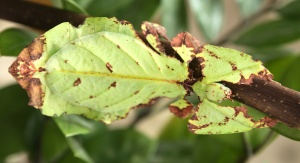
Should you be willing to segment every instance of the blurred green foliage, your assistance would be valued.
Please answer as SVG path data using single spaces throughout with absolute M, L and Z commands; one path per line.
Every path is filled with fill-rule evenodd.
M 39 111 L 27 106 L 28 99 L 26 92 L 16 85 L 0 88 L 0 103 L 1 107 L 0 114 L 0 140 L 2 147 L 0 151 L 0 162 L 3 162 L 8 155 L 23 151 L 27 152 L 31 161 L 56 162 L 127 162 L 133 163 L 148 162 L 158 163 L 223 162 L 241 162 L 246 160 L 274 139 L 278 133 L 295 140 L 300 141 L 299 130 L 290 128 L 283 124 L 279 124 L 273 129 L 259 129 L 244 133 L 227 135 L 193 135 L 187 131 L 187 121 L 174 118 L 163 129 L 158 139 L 152 139 L 141 133 L 134 128 L 118 129 L 111 129 L 102 123 L 91 121 L 81 117 L 72 115 L 52 118 L 42 116 Z M 112 16 L 132 22 L 137 30 L 142 21 L 155 21 L 165 26 L 171 38 L 181 31 L 189 31 L 190 22 L 194 21 L 198 28 L 205 38 L 205 42 L 214 42 L 218 38 L 224 23 L 224 1 L 220 0 L 203 1 L 199 0 L 153 0 L 149 1 L 129 0 L 52 0 L 54 6 L 64 9 L 93 16 Z M 228 43 L 243 46 L 244 51 L 248 51 L 255 58 L 263 60 L 266 66 L 275 75 L 275 80 L 290 88 L 300 91 L 300 77 L 299 73 L 300 67 L 300 51 L 288 48 L 300 38 L 300 1 L 292 1 L 283 5 L 274 4 L 273 12 L 279 16 L 269 21 L 251 25 L 243 26 L 243 30 L 237 30 L 233 39 L 229 39 Z M 38 34 L 29 30 L 17 29 L 8 29 L 0 32 L 0 55 L 15 56 L 35 38 Z M 262 3 L 258 0 L 249 1 L 235 0 L 240 12 L 240 16 L 246 20 L 262 8 Z

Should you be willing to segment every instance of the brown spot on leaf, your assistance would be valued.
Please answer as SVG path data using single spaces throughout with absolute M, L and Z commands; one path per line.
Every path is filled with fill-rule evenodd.
M 158 97 L 156 98 L 151 99 L 147 102 L 149 103 L 139 104 L 137 105 L 131 108 L 131 109 L 135 109 L 140 108 L 147 107 L 154 104 L 155 103 L 156 103 L 159 98 Z
M 73 85 L 74 87 L 79 85 L 80 83 L 81 85 L 81 80 L 82 79 L 78 78 L 74 81 Z
M 261 122 L 262 122 L 262 124 L 256 127 L 259 128 L 264 127 L 266 125 L 269 127 L 274 127 L 278 122 L 278 120 L 276 120 L 266 116 L 267 117 L 265 117 L 258 121 Z
M 241 74 L 240 73 L 241 77 L 241 78 L 239 82 L 237 83 L 240 84 L 244 84 L 249 85 L 253 82 L 253 78 L 256 76 L 253 74 L 252 73 L 248 79 L 247 79 Z
M 237 68 L 236 64 L 232 63 L 234 62 L 229 62 L 231 66 L 233 71 L 236 70 L 237 70 Z
M 189 74 L 188 79 L 184 81 L 184 86 L 187 85 L 188 87 L 198 81 L 201 81 L 204 76 L 202 73 L 202 69 L 203 69 L 205 65 L 201 63 L 205 62 L 203 61 L 205 60 L 201 57 L 196 57 L 198 58 L 194 58 L 189 64 L 189 69 L 188 67 Z
M 115 80 L 113 83 L 112 82 L 108 89 L 113 88 L 111 87 L 116 87 L 117 84 Z
M 134 94 L 138 94 L 139 92 L 140 91 L 136 91 L 135 93 L 134 91 Z
M 120 46 L 118 44 L 117 47 L 118 48 L 120 49 Z
M 35 38 L 33 42 L 28 46 L 28 50 L 30 55 L 30 59 L 32 60 L 36 60 L 40 58 L 43 52 L 43 47 L 45 43 L 44 44 L 45 40 L 45 37 L 42 35 L 37 38 Z
M 190 132 L 195 133 L 196 130 L 200 130 L 201 129 L 206 128 L 212 124 L 212 122 L 208 123 L 210 124 L 206 124 L 199 126 L 194 125 L 190 123 L 188 123 L 188 128 Z M 194 114 L 193 118 L 195 116 Z
M 64 60 L 65 63 L 68 63 L 68 60 Z
M 143 24 L 146 26 L 146 30 L 144 31 L 143 32 L 146 37 L 150 34 L 154 36 L 155 38 L 155 40 L 157 44 L 156 49 L 160 50 L 159 51 L 159 53 L 164 53 L 165 55 L 165 49 L 162 43 L 161 42 L 160 36 L 161 37 L 168 41 L 169 39 L 166 34 L 166 29 L 163 27 L 157 24 L 147 22 L 143 22 Z
M 220 57 L 219 57 L 214 53 L 213 52 L 208 50 L 209 49 L 205 49 L 209 54 L 211 57 L 218 59 L 220 59 Z
M 122 21 L 118 21 L 123 25 L 127 25 L 130 24 L 130 23 L 124 20 L 120 20 Z
M 42 35 L 37 38 L 27 47 L 23 49 L 17 58 L 12 64 L 9 68 L 9 72 L 16 80 L 20 85 L 22 88 L 26 90 L 29 97 L 30 98 L 29 105 L 33 106 L 36 108 L 41 108 L 43 104 L 43 100 L 44 94 L 41 87 L 41 83 L 40 79 L 36 78 L 33 78 L 33 75 L 37 72 L 41 72 L 46 70 L 42 67 L 36 68 L 34 64 L 34 61 L 40 58 L 44 50 L 43 49 L 45 43 L 45 39 L 43 35 Z
M 90 99 L 95 98 L 95 96 L 89 96 Z
M 190 105 L 186 107 L 182 109 L 181 109 L 175 106 L 169 106 L 169 108 L 170 112 L 174 114 L 176 116 L 180 118 L 185 118 L 189 116 L 189 115 L 193 113 L 193 107 L 194 106 Z
M 41 67 L 39 67 L 38 70 L 38 72 L 42 72 L 47 70 L 46 69 Z
M 111 64 L 108 62 L 106 63 L 106 67 L 110 72 L 111 74 L 113 72 L 112 68 L 113 68 Z
M 229 118 L 227 117 L 225 117 L 224 121 L 226 124 L 229 120 Z
M 265 69 L 257 74 L 259 74 L 259 78 L 260 77 L 266 81 L 272 81 L 273 77 L 274 78 L 273 74 L 269 73 L 269 72 L 265 67 Z
M 234 107 L 235 111 L 235 116 L 238 116 L 239 113 L 243 113 L 244 117 L 248 118 L 252 118 L 251 117 L 249 114 L 248 116 L 247 109 L 245 106 L 236 106 L 238 107 Z
M 180 46 L 184 45 L 189 48 L 193 48 L 192 49 L 191 51 L 196 54 L 200 53 L 202 51 L 202 47 L 200 46 L 200 42 L 191 35 L 191 34 L 187 32 L 183 32 L 181 33 L 180 33 L 172 39 L 171 44 L 174 47 L 182 47 Z
M 41 108 L 41 107 L 43 104 L 43 99 L 44 93 L 42 91 L 41 84 L 42 86 L 40 79 L 36 78 L 32 78 L 31 80 L 30 78 L 29 84 L 26 90 L 28 95 L 30 98 L 29 105 L 34 107 L 37 108 Z

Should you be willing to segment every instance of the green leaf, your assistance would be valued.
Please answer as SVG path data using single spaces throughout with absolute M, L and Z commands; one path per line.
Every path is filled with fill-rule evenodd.
M 235 40 L 235 43 L 243 45 L 257 47 L 278 46 L 294 41 L 300 38 L 300 21 L 281 19 L 277 20 L 276 20 L 263 23 L 256 26 L 255 26 L 242 34 Z
M 267 64 L 268 62 L 279 58 L 286 57 L 293 55 L 292 49 L 288 48 L 284 48 L 278 47 L 279 48 L 273 47 L 265 47 L 267 48 L 262 47 L 254 48 L 256 47 L 248 49 L 248 54 L 249 54 L 256 60 L 261 60 L 267 68 Z M 276 76 L 275 77 L 276 79 Z
M 120 20 L 126 20 L 130 21 L 137 29 L 142 22 L 150 19 L 157 9 L 161 1 L 157 0 L 146 1 L 134 0 L 83 0 L 85 1 L 79 0 L 72 0 L 74 1 L 80 6 L 87 11 L 89 15 L 94 16 L 116 17 Z
M 194 133 L 199 134 L 222 134 L 233 133 L 244 132 L 250 130 L 254 128 L 258 128 L 267 127 L 264 121 L 260 121 L 254 122 L 252 118 L 246 112 L 246 108 L 242 107 L 229 107 L 219 106 L 205 99 L 198 105 L 198 109 L 193 117 L 189 121 L 189 130 Z
M 180 100 L 171 105 L 171 111 L 181 117 L 186 117 L 189 113 L 193 113 L 193 106 L 184 99 L 191 90 L 199 96 L 204 113 L 198 108 L 195 115 L 190 119 L 189 129 L 193 132 L 200 134 L 210 134 L 242 132 L 255 128 L 264 127 L 272 125 L 273 121 L 267 118 L 254 122 L 248 114 L 245 107 L 225 107 L 216 105 L 212 102 L 220 102 L 224 99 L 229 99 L 231 94 L 230 89 L 219 83 L 224 81 L 239 84 L 250 84 L 255 76 L 269 79 L 271 75 L 260 61 L 253 61 L 250 55 L 234 50 L 210 45 L 200 46 L 200 42 L 187 32 L 179 33 L 171 42 L 171 46 L 179 54 L 173 57 L 165 53 L 165 48 L 159 38 L 163 37 L 168 40 L 165 29 L 157 24 L 146 22 L 141 25 L 146 41 L 139 38 L 131 24 L 125 21 L 119 21 L 114 18 L 88 18 L 82 26 L 76 28 L 67 23 L 60 24 L 34 40 L 28 47 L 23 50 L 9 69 L 9 71 L 26 91 L 30 97 L 30 105 L 42 109 L 42 114 L 50 116 L 58 116 L 64 114 L 76 114 L 85 116 L 91 119 L 98 120 L 108 123 L 126 116 L 131 109 L 146 104 L 150 104 L 158 97 L 177 98 Z M 75 134 L 88 131 L 66 130 L 62 121 L 59 125 L 66 135 Z M 214 114 L 218 114 L 217 118 L 212 118 Z M 188 104 L 183 107 L 183 103 Z
M 212 0 L 208 1 L 200 0 L 189 0 L 189 6 L 196 19 L 197 22 L 200 27 L 201 30 L 207 40 L 210 41 L 214 40 L 218 35 L 220 31 L 223 24 L 224 14 L 223 0 Z
M 96 129 L 92 134 L 82 135 L 82 144 L 86 151 L 91 157 L 95 162 L 122 162 L 126 163 L 128 162 L 132 163 L 147 162 L 153 154 L 154 150 L 155 142 L 144 135 L 132 129 L 113 130 L 109 130 L 102 126 Z
M 37 148 L 39 153 L 36 154 L 41 155 L 41 157 L 44 161 L 45 162 L 56 162 L 57 158 L 59 160 L 69 148 L 67 143 L 65 137 L 52 119 L 49 119 L 45 125 L 43 129 L 43 131 L 39 139 L 41 139 L 37 142 L 40 144 L 34 148 Z M 37 157 L 37 156 L 38 155 L 34 156 Z
M 187 15 L 186 6 L 184 0 L 171 0 L 173 1 L 167 0 L 162 0 L 161 3 L 161 8 L 162 12 L 161 17 L 161 21 L 162 25 L 166 28 L 168 32 L 167 33 L 169 37 L 173 37 L 178 33 L 183 31 L 187 31 L 188 27 L 187 26 Z
M 202 73 L 204 77 L 201 82 L 208 83 L 224 81 L 235 83 L 247 83 L 247 80 L 253 75 L 258 75 L 263 72 L 266 71 L 265 73 L 269 73 L 266 68 L 262 66 L 262 62 L 258 61 L 254 61 L 251 56 L 233 49 L 225 48 L 209 45 L 204 45 L 202 52 L 197 55 L 197 59 L 203 59 L 204 61 L 200 63 L 203 68 Z M 244 77 L 245 81 L 242 81 Z
M 38 36 L 38 34 L 34 32 L 32 32 L 28 30 L 19 29 L 15 28 L 10 28 L 5 30 L 0 33 L 0 55 L 13 56 L 17 56 L 21 50 L 29 44 L 34 38 Z
M 52 0 L 52 3 L 58 7 L 60 7 L 60 8 L 75 12 L 77 13 L 88 14 L 83 7 L 74 0 Z
M 170 112 L 174 114 L 175 115 L 180 118 L 184 118 L 188 117 L 192 112 L 193 114 L 193 106 L 190 102 L 185 99 L 180 99 L 174 102 L 175 103 L 170 104 L 169 108 Z
M 71 137 L 67 138 L 68 145 L 69 145 L 75 157 L 79 158 L 83 160 L 88 163 L 94 163 L 94 162 L 87 152 L 82 146 L 75 138 Z
M 73 27 L 68 23 L 64 23 L 53 28 L 37 39 L 28 48 L 29 50 L 24 49 L 20 55 L 39 55 L 36 60 L 32 59 L 28 64 L 22 62 L 20 56 L 10 70 L 13 74 L 14 67 L 18 71 L 18 64 L 33 65 L 39 69 L 34 71 L 33 78 L 24 78 L 17 74 L 16 78 L 20 78 L 19 82 L 23 88 L 26 88 L 31 96 L 31 105 L 41 109 L 44 115 L 54 116 L 64 114 L 79 114 L 95 120 L 100 120 L 106 123 L 125 117 L 128 113 L 130 109 L 142 104 L 148 104 L 156 98 L 161 97 L 175 98 L 186 94 L 186 90 L 180 83 L 186 79 L 188 74 L 187 67 L 177 59 L 159 54 L 143 43 L 143 41 L 136 35 L 132 26 L 127 22 L 118 20 L 114 18 L 88 18 L 83 25 L 78 28 Z M 42 51 L 42 55 L 32 50 L 35 49 Z M 43 40 L 48 40 L 45 44 Z
M 259 10 L 262 5 L 262 2 L 264 1 L 258 0 L 252 0 L 248 1 L 242 0 L 236 0 L 237 5 L 238 4 L 240 11 L 244 17 L 248 17 L 255 13 L 255 12 L 259 11 Z
M 297 141 L 300 141 L 300 133 L 299 129 L 293 128 L 291 128 L 286 125 L 282 123 L 279 123 L 274 127 L 272 129 L 284 136 Z
M 193 91 L 200 97 L 200 102 L 194 116 L 189 121 L 189 125 L 188 127 L 191 132 L 199 134 L 224 134 L 238 132 L 244 132 L 256 128 L 269 127 L 273 120 L 267 117 L 255 122 L 247 113 L 246 107 L 242 106 L 235 107 L 229 106 L 221 106 L 212 102 L 220 102 L 224 99 L 229 99 L 231 94 L 231 90 L 223 85 L 215 82 L 225 81 L 238 84 L 249 84 L 254 76 L 264 76 L 268 78 L 270 74 L 266 68 L 262 66 L 262 62 L 252 60 L 251 56 L 248 55 L 235 50 L 224 48 L 208 45 L 204 45 L 201 49 L 203 50 L 196 55 L 196 59 L 200 62 L 202 77 L 201 81 L 197 81 L 192 87 Z
M 271 129 L 269 128 L 264 128 L 262 129 L 254 129 L 250 131 L 243 133 L 244 139 L 249 151 L 254 154 L 258 152 L 263 149 L 266 145 L 270 144 L 276 138 L 278 134 Z
M 286 18 L 296 19 L 297 22 L 297 18 L 299 21 L 300 12 L 299 14 L 300 5 L 300 1 L 295 0 L 297 1 L 292 1 L 285 6 L 279 9 L 278 12 L 280 15 Z
M 193 85 L 193 89 L 195 93 L 199 96 L 201 101 L 205 99 L 207 99 L 211 101 L 217 102 L 221 102 L 225 99 L 229 98 L 231 94 L 231 90 L 225 86 L 221 84 L 217 83 L 214 83 L 206 84 L 203 82 L 197 82 Z
M 64 115 L 60 117 L 55 117 L 54 120 L 60 129 L 66 137 L 69 137 L 82 134 L 86 134 L 90 132 L 93 127 L 93 125 L 83 118 L 75 115 Z
M 300 61 L 300 56 L 298 55 L 293 55 L 295 56 L 282 57 L 275 60 L 273 60 L 267 63 L 267 67 L 272 71 L 275 77 L 275 80 L 279 82 L 283 85 L 292 89 L 300 91 L 300 83 L 298 82 L 300 79 L 299 75 L 294 75 L 297 74 L 300 68 L 300 65 L 298 64 Z
M 159 139 L 159 144 L 155 156 L 155 160 L 160 160 L 160 162 L 173 162 L 177 163 L 186 162 L 201 162 L 205 163 L 218 162 L 244 162 L 247 158 L 248 153 L 254 153 L 265 146 L 271 139 L 267 138 L 269 137 L 270 129 L 256 129 L 249 132 L 236 134 L 224 135 L 194 135 L 188 132 L 186 128 L 187 123 L 186 120 L 179 119 L 174 117 L 166 126 L 163 130 Z
M 12 85 L 7 87 L 0 89 L 0 102 L 1 106 L 0 113 L 0 134 L 0 142 L 2 147 L 0 149 L 0 162 L 4 162 L 5 157 L 6 157 L 10 154 L 21 152 L 26 150 L 27 141 L 25 137 L 26 127 L 31 116 L 35 112 L 37 112 L 27 105 L 28 101 L 28 98 L 25 92 L 17 85 Z

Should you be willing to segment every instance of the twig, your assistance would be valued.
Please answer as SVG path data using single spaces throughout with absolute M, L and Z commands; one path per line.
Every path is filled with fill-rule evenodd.
M 69 11 L 57 9 L 55 8 L 37 4 L 28 2 L 27 1 L 9 0 L 1 0 L 0 11 L 0 18 L 5 19 L 22 24 L 35 28 L 43 30 L 48 30 L 57 25 L 63 22 L 69 22 L 73 25 L 76 26 L 80 25 L 84 21 L 87 16 L 82 14 L 74 13 Z

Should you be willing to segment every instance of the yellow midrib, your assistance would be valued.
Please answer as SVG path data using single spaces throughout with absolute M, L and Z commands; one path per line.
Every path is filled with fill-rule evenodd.
M 184 82 L 183 81 L 177 80 L 169 80 L 157 78 L 144 77 L 138 76 L 134 76 L 126 75 L 128 76 L 113 73 L 109 73 L 95 72 L 88 72 L 70 71 L 61 70 L 59 71 L 53 71 L 53 72 L 64 73 L 74 74 L 83 75 L 89 75 L 101 77 L 107 77 L 128 79 L 143 80 L 147 80 L 161 82 L 166 82 L 171 84 L 175 84 L 179 85 L 180 82 Z M 50 72 L 49 72 L 45 74 L 47 74 L 52 73 Z

